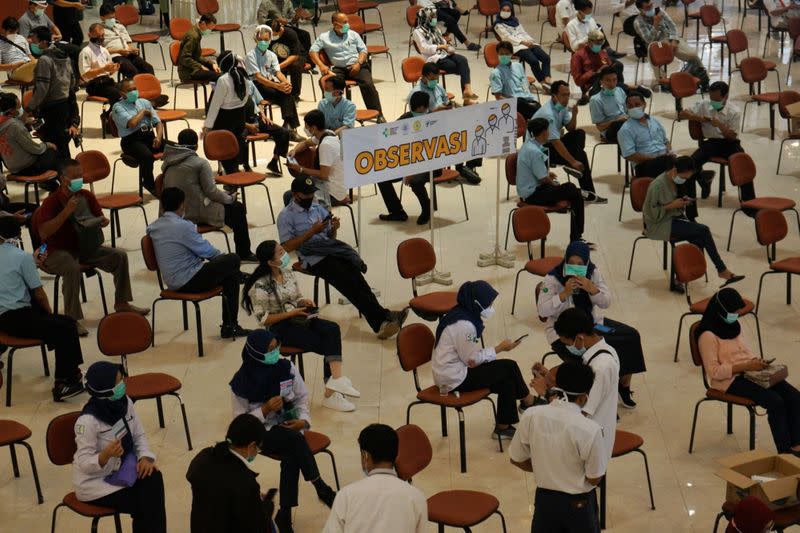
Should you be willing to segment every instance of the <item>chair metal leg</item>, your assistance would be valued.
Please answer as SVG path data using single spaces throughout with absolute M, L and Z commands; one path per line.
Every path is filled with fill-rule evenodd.
M 600 490 L 599 493 L 599 498 L 600 502 L 599 507 L 599 515 L 600 529 L 603 530 L 606 528 L 606 510 L 607 488 L 606 486 L 607 482 L 607 474 L 603 476 L 603 477 L 599 485 Z
M 733 418 L 732 414 L 733 408 L 733 404 L 729 403 L 727 404 L 726 429 L 726 434 L 733 434 Z
M 321 452 L 327 454 L 330 458 L 332 465 L 333 472 L 337 491 L 340 490 L 340 485 L 337 468 L 334 455 L 330 450 L 326 449 Z
M 693 445 L 695 437 L 696 423 L 697 421 L 699 408 L 701 404 L 707 401 L 711 401 L 707 398 L 702 398 L 697 402 L 695 406 L 693 419 L 691 433 L 690 435 L 689 454 L 691 454 L 693 449 Z
M 154 398 L 156 399 L 157 411 L 158 419 L 160 428 L 165 428 L 163 411 L 163 407 L 160 395 L 159 397 Z
M 751 407 L 748 407 L 749 417 L 749 450 L 755 450 L 755 415 L 756 417 L 755 409 Z
M 460 459 L 461 472 L 465 474 L 467 470 L 466 461 L 466 455 L 465 432 L 465 423 L 463 409 L 456 409 L 458 414 L 459 424 L 459 437 Z
M 727 244 L 726 251 L 730 251 L 730 247 L 732 236 L 732 231 L 736 214 L 742 211 L 741 208 L 737 208 L 732 214 L 729 230 L 729 234 Z
M 196 318 L 197 341 L 198 343 L 198 356 L 203 358 L 204 354 L 203 346 L 202 329 L 202 323 L 201 316 L 200 307 L 198 302 L 192 302 L 194 303 Z M 223 304 L 225 304 L 224 301 L 223 297 Z
M 414 406 L 421 404 L 425 402 L 418 401 L 414 401 L 407 406 L 406 419 L 406 424 L 410 424 L 410 416 L 411 408 Z
M 96 274 L 98 282 L 100 293 L 102 305 L 103 306 L 104 316 L 108 316 L 108 308 L 104 290 L 104 285 L 103 281 L 102 276 L 99 271 Z
M 51 533 L 55 533 L 55 529 L 56 519 L 58 509 L 66 505 L 62 503 L 59 503 L 53 510 L 52 514 L 51 529 Z
M 179 393 L 175 392 L 170 394 L 178 400 L 180 407 L 186 436 L 188 448 L 191 451 L 193 448 L 191 438 L 185 406 Z
M 50 376 L 49 364 L 47 356 L 47 352 L 46 347 L 43 342 L 40 346 L 41 353 L 44 372 L 45 378 Z
M 759 319 L 757 314 L 751 311 L 749 314 L 752 314 L 754 318 L 756 326 L 758 343 L 759 345 L 759 349 L 760 355 L 763 359 L 763 352 L 762 339 L 760 329 L 760 324 Z
M 513 296 L 512 301 L 512 309 L 511 314 L 514 315 L 515 309 L 515 305 L 520 274 L 526 269 L 523 268 L 518 271 L 515 278 L 515 284 Z
M 678 353 L 680 342 L 680 336 L 682 328 L 682 323 L 684 318 L 691 315 L 696 313 L 687 312 L 687 313 L 682 314 L 679 320 L 679 326 L 676 339 L 676 343 L 674 357 L 674 362 L 678 362 Z
M 188 330 L 188 317 L 187 312 L 188 312 L 187 308 L 188 304 L 185 300 L 181 302 L 182 307 L 183 323 L 183 329 L 184 331 Z
M 15 443 L 9 443 L 9 448 L 11 459 L 12 467 L 12 471 L 15 478 L 19 478 L 20 475 L 16 453 L 14 446 Z
M 16 348 L 11 348 L 8 355 L 7 362 L 6 392 L 6 406 L 11 407 L 12 384 L 13 366 L 13 356 L 16 351 Z
M 448 436 L 447 431 L 447 420 L 446 407 L 442 406 L 440 406 L 441 423 L 442 429 L 442 434 L 443 438 Z
M 629 265 L 629 269 L 627 277 L 628 280 L 632 279 L 631 278 L 632 268 L 635 254 L 636 246 L 639 241 L 646 238 L 646 237 L 642 236 L 638 236 L 634 241 L 632 246 L 632 250 Z
M 500 517 L 503 533 L 507 533 L 506 525 L 505 521 L 504 516 L 500 511 L 498 508 L 498 510 L 491 514 L 496 514 Z
M 469 216 L 468 212 L 467 205 L 464 188 L 463 183 L 459 182 L 465 213 L 466 220 L 469 221 Z
M 509 213 L 507 223 L 507 227 L 505 241 L 504 249 L 507 250 L 508 248 L 508 240 L 510 229 L 511 220 L 514 212 L 519 208 L 514 207 Z
M 717 533 L 719 524 L 721 520 L 725 513 L 724 512 L 720 512 L 716 517 L 714 524 L 713 533 Z
M 655 507 L 653 494 L 650 474 L 648 461 L 646 453 L 642 449 L 637 449 L 633 451 L 639 453 L 643 456 L 646 473 L 651 504 L 651 510 L 655 510 Z
M 39 504 L 42 504 L 44 500 L 43 497 L 37 470 L 32 448 L 28 443 L 24 441 L 17 442 L 26 448 L 28 452 L 36 489 L 37 493 L 37 499 Z

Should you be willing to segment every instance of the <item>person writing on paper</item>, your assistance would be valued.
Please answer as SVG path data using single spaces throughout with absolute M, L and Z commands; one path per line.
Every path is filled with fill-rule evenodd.
M 133 519 L 133 533 L 167 533 L 163 478 L 155 463 L 156 457 L 149 447 L 142 423 L 135 411 L 133 402 L 125 393 L 125 384 L 122 366 L 102 360 L 91 365 L 86 374 L 86 388 L 91 397 L 84 407 L 74 427 L 77 450 L 73 460 L 73 480 L 77 499 L 90 504 L 113 509 L 119 513 L 130 514 Z
M 791 453 L 800 458 L 800 392 L 785 380 L 765 389 L 748 379 L 746 373 L 770 368 L 770 361 L 765 361 L 754 354 L 745 341 L 739 321 L 740 314 L 745 312 L 745 302 L 734 288 L 723 288 L 712 296 L 695 333 L 704 368 L 711 388 L 721 392 L 750 399 L 767 410 L 768 421 L 778 453 Z
M 435 344 L 432 356 L 432 371 L 434 381 L 442 395 L 487 388 L 497 396 L 497 412 L 494 434 L 503 439 L 511 439 L 516 431 L 513 425 L 519 421 L 516 400 L 520 400 L 520 406 L 524 409 L 533 404 L 534 399 L 514 359 L 498 359 L 497 354 L 515 349 L 522 339 L 515 341 L 505 339 L 493 348 L 480 348 L 479 344 L 485 327 L 483 322 L 495 315 L 493 304 L 499 294 L 488 282 L 481 280 L 462 284 L 457 293 L 457 305 L 441 318 L 437 327 Z

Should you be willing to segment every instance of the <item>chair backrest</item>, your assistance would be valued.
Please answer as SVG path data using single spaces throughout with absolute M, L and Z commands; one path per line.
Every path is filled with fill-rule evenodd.
M 120 4 L 115 9 L 115 17 L 118 22 L 126 27 L 138 23 L 141 16 L 135 6 L 124 4 Z
M 756 167 L 752 158 L 745 152 L 733 154 L 729 159 L 729 174 L 731 183 L 737 187 L 750 183 L 756 178 Z
M 478 0 L 477 4 L 478 6 L 478 10 L 482 15 L 487 16 L 494 16 L 498 14 L 500 10 L 499 0 Z
M 788 225 L 785 217 L 783 213 L 774 209 L 762 209 L 757 212 L 755 218 L 755 224 L 758 242 L 762 245 L 767 246 L 774 244 L 786 238 L 788 231 Z
M 800 35 L 800 21 L 797 17 L 791 16 L 786 18 L 787 22 L 787 26 L 789 35 L 792 41 L 795 41 Z
M 154 75 L 147 73 L 134 75 L 133 80 L 139 93 L 139 97 L 149 100 L 157 98 L 162 95 L 161 83 Z
M 171 18 L 169 26 L 170 35 L 173 40 L 181 41 L 185 35 L 187 31 L 191 29 L 193 25 L 191 21 L 187 18 Z
M 496 68 L 499 64 L 499 55 L 497 51 L 497 42 L 489 42 L 484 45 L 483 49 L 483 53 L 486 65 L 489 68 Z
M 144 352 L 150 347 L 152 336 L 152 331 L 148 320 L 140 314 L 131 312 L 116 312 L 103 317 L 98 325 L 97 338 L 98 349 L 106 356 L 116 356 L 129 355 Z
M 75 158 L 80 163 L 83 174 L 83 179 L 85 183 L 92 183 L 107 178 L 111 173 L 111 169 L 109 161 L 103 152 L 96 150 L 88 150 L 83 152 L 79 152 Z
M 398 245 L 396 253 L 396 259 L 399 272 L 403 279 L 408 279 L 416 277 L 431 271 L 436 267 L 436 257 L 434 248 L 426 239 L 420 238 L 412 238 L 403 241 Z
M 692 96 L 697 92 L 698 86 L 697 78 L 687 72 L 675 72 L 670 75 L 669 79 L 670 91 L 675 98 L 684 98 Z
M 692 357 L 693 362 L 696 366 L 701 367 L 703 366 L 702 359 L 699 349 L 697 330 L 698 330 L 700 323 L 699 319 L 689 327 L 689 332 L 690 350 Z M 704 380 L 705 382 L 705 375 Z
M 527 121 L 521 113 L 517 113 L 516 120 L 517 118 L 517 135 L 516 133 L 517 138 L 523 138 L 527 129 Z
M 707 4 L 700 7 L 699 11 L 701 23 L 710 30 L 714 26 L 720 23 L 722 19 L 722 16 L 718 8 L 712 4 Z
M 61 466 L 73 463 L 74 454 L 77 450 L 77 446 L 75 440 L 74 426 L 81 413 L 80 411 L 75 411 L 57 416 L 50 422 L 46 431 L 46 446 L 49 459 L 55 465 Z
M 631 205 L 635 212 L 642 212 L 644 203 L 646 198 L 649 187 L 653 180 L 653 178 L 645 177 L 635 178 L 631 183 L 630 189 Z
M 237 157 L 239 153 L 238 141 L 233 133 L 227 130 L 213 130 L 207 132 L 203 142 L 204 151 L 206 158 L 212 161 L 224 161 L 233 159 Z
M 350 28 L 358 34 L 362 36 L 366 29 L 365 24 L 362 18 L 356 14 L 348 14 L 347 17 Z M 341 1 L 340 4 L 341 7 Z
M 778 107 L 781 117 L 785 119 L 789 119 L 790 115 L 787 106 L 795 103 L 800 101 L 800 92 L 793 90 L 787 90 L 779 92 L 779 98 Z
M 401 60 L 401 70 L 404 80 L 412 85 L 418 81 L 421 76 L 422 71 L 425 61 L 421 56 L 411 56 Z
M 197 11 L 200 15 L 209 14 L 216 14 L 219 10 L 219 6 L 217 0 L 196 0 L 195 2 Z
M 319 58 L 321 62 L 325 65 L 329 67 L 332 67 L 333 65 L 329 57 L 324 49 L 321 49 L 318 53 Z
M 315 147 L 310 147 L 305 150 L 296 153 L 295 158 L 299 166 L 306 168 L 313 168 L 315 159 L 316 149 Z M 298 168 L 298 170 L 289 170 L 290 175 L 294 177 L 300 177 L 300 173 Z
M 141 239 L 141 250 L 146 267 L 153 272 L 158 272 L 159 269 L 154 247 L 151 237 L 148 235 L 144 235 Z
M 768 72 L 763 60 L 758 57 L 748 57 L 741 60 L 739 64 L 742 80 L 749 84 L 757 83 L 766 79 Z
M 690 137 L 693 140 L 699 141 L 704 139 L 702 128 L 702 124 L 699 121 L 691 120 L 688 122 L 688 126 Z
M 337 0 L 338 11 L 339 11 L 347 15 L 356 14 L 358 11 L 358 0 Z
M 418 5 L 411 5 L 406 8 L 406 21 L 408 25 L 412 29 L 416 27 L 417 16 L 418 12 L 423 8 Z
M 398 477 L 405 481 L 409 481 L 418 473 L 426 468 L 430 463 L 432 459 L 433 453 L 432 447 L 429 439 L 423 430 L 418 426 L 411 424 L 407 424 L 396 429 L 398 440 L 398 454 L 395 462 L 395 466 Z
M 512 153 L 506 158 L 505 163 L 505 173 L 506 179 L 509 185 L 516 185 L 516 175 L 517 157 L 517 153 Z
M 557 26 L 556 13 L 556 9 L 555 5 L 547 5 L 547 21 L 551 27 L 556 28 Z
M 170 43 L 169 48 L 169 53 L 173 67 L 177 66 L 178 62 L 178 58 L 180 50 L 181 42 L 180 40 L 175 40 Z
M 405 371 L 414 371 L 419 367 L 430 362 L 435 342 L 435 338 L 433 333 L 426 325 L 419 323 L 414 323 L 403 327 L 399 332 L 396 340 L 397 352 L 401 368 Z
M 523 243 L 527 243 L 547 238 L 551 227 L 548 215 L 541 206 L 527 205 L 515 210 L 512 217 L 512 227 L 514 236 L 517 241 Z
M 685 284 L 701 278 L 706 274 L 706 261 L 703 251 L 696 245 L 689 243 L 683 243 L 675 246 L 673 253 L 673 261 L 676 278 L 679 282 Z
M 674 55 L 672 47 L 669 45 L 664 44 L 660 42 L 653 42 L 648 48 L 648 52 L 650 60 L 653 66 L 657 68 L 659 67 L 666 66 L 672 63 L 674 59 Z

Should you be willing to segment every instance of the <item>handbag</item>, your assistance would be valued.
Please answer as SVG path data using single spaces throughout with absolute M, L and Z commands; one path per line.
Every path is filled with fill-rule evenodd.
M 778 364 L 772 364 L 762 370 L 750 371 L 744 372 L 744 378 L 766 389 L 770 388 L 783 381 L 788 377 L 788 370 L 786 365 Z
M 104 236 L 102 228 L 103 217 L 94 216 L 91 212 L 86 198 L 77 195 L 78 202 L 78 206 L 72 216 L 75 230 L 77 235 L 79 248 L 79 257 L 82 259 L 91 258 L 104 242 Z
M 137 460 L 136 456 L 133 452 L 129 452 L 123 456 L 119 469 L 104 478 L 106 482 L 112 485 L 122 487 L 130 487 L 134 485 L 137 479 Z

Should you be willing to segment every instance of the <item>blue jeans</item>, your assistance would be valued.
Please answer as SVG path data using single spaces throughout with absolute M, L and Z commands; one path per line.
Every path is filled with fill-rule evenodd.
M 672 219 L 671 234 L 671 240 L 678 241 L 687 241 L 697 246 L 706 252 L 713 263 L 718 272 L 724 272 L 727 268 L 719 254 L 714 240 L 709 229 L 706 225 L 679 218 Z
M 779 453 L 788 453 L 792 446 L 800 444 L 800 392 L 786 381 L 781 382 L 768 389 L 763 388 L 741 376 L 737 376 L 728 388 L 727 393 L 748 398 L 754 401 L 758 405 L 766 409 L 769 423 L 775 445 Z
M 516 54 L 521 60 L 529 65 L 535 78 L 539 81 L 542 81 L 551 75 L 550 64 L 550 57 L 538 44 L 533 47 L 520 50 Z

